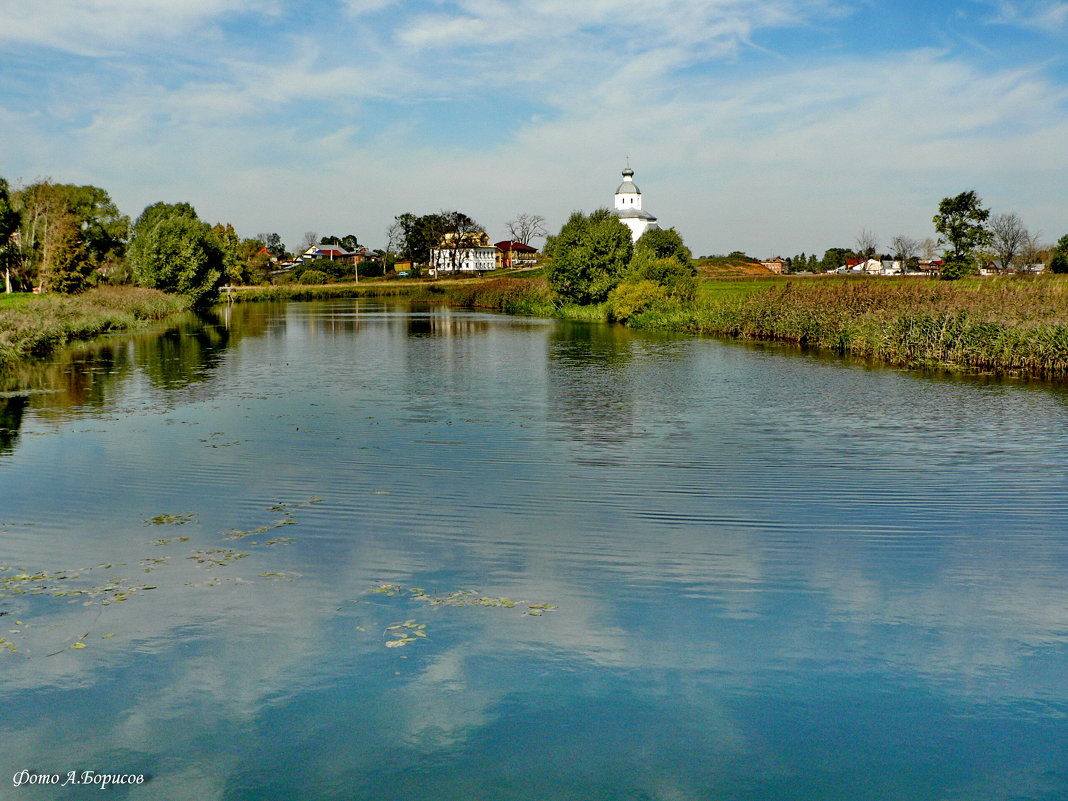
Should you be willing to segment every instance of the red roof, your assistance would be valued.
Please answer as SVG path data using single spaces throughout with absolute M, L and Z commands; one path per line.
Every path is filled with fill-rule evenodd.
M 505 240 L 494 244 L 496 248 L 504 252 L 528 252 L 532 253 L 537 252 L 537 249 L 531 246 L 515 240 Z

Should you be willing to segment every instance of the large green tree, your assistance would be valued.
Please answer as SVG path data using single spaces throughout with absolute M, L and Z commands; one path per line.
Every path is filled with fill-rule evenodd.
M 600 303 L 606 299 L 609 293 L 621 280 L 630 263 L 634 250 L 630 231 L 609 209 L 599 209 L 587 216 L 580 212 L 574 212 L 556 236 L 549 237 L 544 249 L 549 258 L 548 277 L 550 287 L 563 299 L 580 304 Z
M 55 234 L 54 247 L 41 277 L 41 284 L 45 290 L 63 293 L 75 293 L 86 289 L 89 284 L 95 263 L 92 257 L 86 237 L 73 216 L 67 216 L 58 222 Z
M 61 248 L 77 240 L 77 247 L 85 249 L 85 256 L 91 263 L 90 268 L 110 268 L 123 254 L 129 230 L 129 219 L 121 214 L 106 191 L 98 187 L 70 185 L 41 181 L 25 187 L 12 195 L 12 203 L 21 215 L 19 258 L 23 283 L 50 284 L 48 276 L 56 270 L 58 261 L 69 262 Z M 79 236 L 73 239 L 70 235 L 71 225 L 78 229 Z
M 453 241 L 459 245 L 469 241 L 469 236 L 481 232 L 482 228 L 477 222 L 464 212 L 443 210 L 436 213 L 419 216 L 409 213 L 397 216 L 390 232 L 390 236 L 401 257 L 411 261 L 415 264 L 429 264 L 431 249 L 439 247 L 447 234 L 457 234 Z
M 634 245 L 634 253 L 626 273 L 626 282 L 650 281 L 666 289 L 670 295 L 684 299 L 692 299 L 696 293 L 696 270 L 693 265 L 691 251 L 684 243 L 682 236 L 674 228 L 664 229 L 653 229 L 645 232 Z
M 939 245 L 945 245 L 942 278 L 955 279 L 967 274 L 977 272 L 978 266 L 975 257 L 976 251 L 990 243 L 991 236 L 985 225 L 990 214 L 989 210 L 982 207 L 982 200 L 974 190 L 968 190 L 954 197 L 947 197 L 940 202 L 938 213 L 932 218 L 939 235 Z
M 655 228 L 644 232 L 634 245 L 635 254 L 646 254 L 655 259 L 674 258 L 683 265 L 690 266 L 692 262 L 692 254 L 690 250 L 684 243 L 682 236 L 673 227 L 666 229 Z
M 223 254 L 224 281 L 233 285 L 247 284 L 249 276 L 248 262 L 243 253 L 242 241 L 232 224 L 217 223 L 211 230 L 216 239 Z
M 199 219 L 193 207 L 186 203 L 171 204 L 157 203 L 146 208 L 135 224 L 134 231 L 128 250 L 128 256 L 136 283 L 174 293 L 187 295 L 196 305 L 214 301 L 224 276 L 224 253 L 210 226 Z

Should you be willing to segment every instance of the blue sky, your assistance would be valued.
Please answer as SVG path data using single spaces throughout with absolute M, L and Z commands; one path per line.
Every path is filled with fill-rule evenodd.
M 371 247 L 384 244 L 386 228 L 396 214 L 457 208 L 482 222 L 494 239 L 506 237 L 505 222 L 519 212 L 542 214 L 555 231 L 572 210 L 608 205 L 628 155 L 648 208 L 703 255 L 740 249 L 759 257 L 853 245 L 861 228 L 874 231 L 884 246 L 897 234 L 927 237 L 939 199 L 974 187 L 995 212 L 1015 212 L 1051 242 L 1068 231 L 1068 3 L 1057 0 L 508 0 L 0 0 L 0 174 L 14 184 L 40 179 L 100 185 L 133 217 L 153 201 L 190 201 L 208 222 L 232 222 L 243 236 L 274 230 L 295 246 L 305 231 L 355 235 Z

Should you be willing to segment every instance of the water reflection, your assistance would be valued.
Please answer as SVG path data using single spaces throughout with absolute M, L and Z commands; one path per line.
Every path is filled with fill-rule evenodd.
M 26 395 L 15 395 L 14 396 L 0 397 L 0 455 L 13 449 L 18 441 L 22 419 L 28 400 Z
M 0 599 L 0 619 L 20 652 L 0 653 L 5 671 L 3 770 L 83 762 L 155 775 L 149 790 L 115 797 L 226 799 L 392 797 L 849 799 L 1063 797 L 1063 754 L 1068 748 L 1068 560 L 1064 523 L 1065 420 L 1060 392 L 921 381 L 910 375 L 601 326 L 568 326 L 427 308 L 341 302 L 235 309 L 212 324 L 229 330 L 187 337 L 194 355 L 167 377 L 148 378 L 150 355 L 130 352 L 66 363 L 84 372 L 106 363 L 92 431 L 73 425 L 22 440 L 0 467 L 6 502 L 0 528 L 0 565 L 31 571 L 86 570 L 63 586 L 152 585 L 104 607 L 84 596 L 18 595 Z M 536 616 L 526 606 L 452 606 L 425 602 L 411 588 L 439 597 L 460 589 L 560 608 Z M 59 394 L 23 397 L 15 417 L 60 419 L 72 396 L 59 374 Z M 427 637 L 390 649 L 391 628 L 410 620 L 426 627 Z M 826 397 L 863 413 L 813 414 Z M 24 798 L 77 798 L 70 792 L 23 790 Z M 962 422 L 977 405 L 985 411 L 982 428 Z M 146 524 L 163 514 L 186 516 L 181 524 Z M 904 415 L 919 399 L 927 413 Z

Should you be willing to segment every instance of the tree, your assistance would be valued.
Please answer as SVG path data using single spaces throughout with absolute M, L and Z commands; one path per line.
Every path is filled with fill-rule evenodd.
M 430 249 L 437 246 L 446 230 L 446 220 L 439 214 L 417 216 L 411 213 L 406 213 L 394 218 L 399 227 L 398 238 L 398 248 L 401 255 L 415 264 L 427 264 L 430 259 Z
M 1054 273 L 1068 273 L 1068 234 L 1061 237 L 1054 249 L 1050 264 L 1050 271 Z
M 999 271 L 1009 271 L 1019 267 L 1022 255 L 1030 240 L 1029 232 L 1018 215 L 1014 213 L 1003 213 L 992 217 L 989 224 L 990 242 Z
M 982 208 L 981 199 L 974 190 L 968 190 L 954 197 L 945 198 L 940 202 L 939 211 L 932 219 L 939 234 L 939 244 L 948 246 L 944 251 L 945 264 L 942 271 L 942 278 L 952 280 L 977 271 L 974 255 L 976 250 L 988 244 L 991 237 L 984 224 L 989 216 L 989 210 Z
M 461 212 L 443 210 L 437 213 L 419 216 L 409 213 L 397 216 L 387 232 L 390 242 L 389 249 L 396 248 L 401 256 L 417 264 L 428 264 L 431 259 L 430 249 L 440 248 L 448 233 L 450 246 L 446 253 L 446 269 L 455 266 L 454 262 L 459 256 L 458 250 L 470 246 L 478 235 L 483 233 L 482 227 L 471 217 Z
M 385 249 L 381 251 L 381 257 L 383 273 L 393 269 L 397 256 L 398 250 L 402 247 L 404 233 L 402 225 L 396 217 L 393 222 L 387 227 L 386 234 L 386 245 Z
M 550 259 L 548 274 L 549 286 L 563 299 L 580 304 L 600 303 L 606 299 L 609 293 L 620 281 L 633 256 L 633 245 L 629 229 L 609 209 L 598 209 L 587 216 L 580 212 L 574 212 L 557 235 L 547 240 L 545 250 Z
M 279 234 L 275 233 L 260 233 L 255 237 L 263 242 L 268 252 L 274 257 L 278 259 L 285 258 L 286 254 L 285 247 Z
M 223 264 L 224 280 L 230 284 L 240 284 L 247 283 L 248 273 L 247 262 L 242 253 L 242 242 L 232 224 L 217 223 L 211 230 L 218 244 L 223 256 Z
M 85 237 L 73 215 L 69 215 L 57 222 L 55 227 L 54 246 L 48 262 L 44 266 L 41 278 L 41 285 L 46 290 L 63 293 L 75 293 L 84 290 L 88 285 L 94 266 Z
M 319 238 L 317 232 L 311 231 L 305 231 L 300 249 L 301 253 L 302 252 L 319 243 Z
M 635 254 L 645 254 L 652 258 L 673 258 L 686 267 L 690 267 L 692 263 L 692 252 L 686 247 L 680 234 L 673 228 L 663 229 L 656 228 L 648 230 L 640 237 L 634 245 Z
M 11 270 L 17 255 L 17 251 L 11 236 L 18 230 L 21 220 L 21 216 L 11 203 L 8 182 L 0 176 L 0 268 L 3 268 L 5 275 L 5 292 L 12 292 L 11 275 Z
M 532 239 L 548 236 L 545 227 L 545 218 L 541 216 L 527 213 L 521 213 L 506 223 L 511 239 L 529 245 Z
M 920 245 L 919 241 L 904 235 L 896 235 L 891 241 L 891 247 L 895 258 L 901 262 L 901 273 L 904 274 L 908 268 L 908 262 L 915 257 Z
M 878 239 L 874 233 L 867 229 L 862 229 L 858 234 L 856 240 L 857 247 L 856 254 L 865 258 L 870 258 L 874 256 L 878 245 Z
M 188 296 L 195 305 L 213 301 L 224 276 L 224 254 L 210 226 L 200 220 L 192 206 L 186 203 L 170 204 L 158 203 L 146 208 L 135 224 L 128 254 L 135 280 L 138 284 Z
M 1023 267 L 1027 269 L 1034 265 L 1041 264 L 1044 247 L 1041 241 L 1041 233 L 1028 231 L 1026 241 L 1024 242 L 1021 250 L 1020 261 Z
M 121 214 L 105 190 L 98 187 L 57 184 L 45 179 L 17 191 L 11 201 L 21 213 L 18 260 L 22 268 L 24 281 L 43 284 L 45 275 L 54 270 L 58 259 L 67 259 L 58 249 L 62 244 L 73 244 L 69 229 L 72 224 L 78 231 L 78 247 L 84 247 L 90 275 L 94 267 L 106 267 L 123 255 L 129 231 L 129 218 Z
M 674 228 L 666 229 L 652 229 L 645 232 L 634 245 L 634 253 L 626 272 L 626 281 L 632 283 L 651 281 L 667 290 L 668 294 L 690 301 L 696 294 L 696 270 L 693 265 L 691 251 L 684 243 L 682 237 Z
M 826 250 L 822 260 L 822 266 L 824 270 L 833 271 L 846 265 L 846 259 L 853 256 L 853 251 L 849 249 L 837 247 L 833 247 Z

